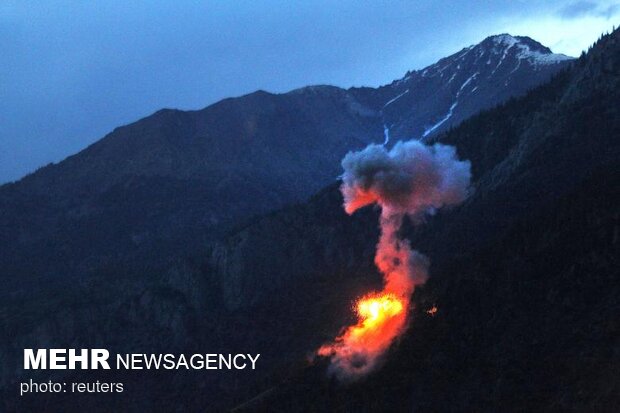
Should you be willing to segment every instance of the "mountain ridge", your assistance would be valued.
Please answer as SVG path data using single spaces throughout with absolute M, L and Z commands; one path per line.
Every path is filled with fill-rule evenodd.
M 116 128 L 113 132 L 62 162 L 45 167 L 17 182 L 0 186 L 0 245 L 4 246 L 0 259 L 0 271 L 6 282 L 41 286 L 43 280 L 59 277 L 81 277 L 112 265 L 165 266 L 182 256 L 191 255 L 232 228 L 258 215 L 304 199 L 336 179 L 340 172 L 340 160 L 348 151 L 362 148 L 371 143 L 390 143 L 409 136 L 408 129 L 423 133 L 422 123 L 412 113 L 424 106 L 429 124 L 445 114 L 455 97 L 461 98 L 451 117 L 426 138 L 430 138 L 461 119 L 527 90 L 533 82 L 541 82 L 571 63 L 567 61 L 540 70 L 525 63 L 519 70 L 524 72 L 521 79 L 513 79 L 508 70 L 491 73 L 490 65 L 498 63 L 504 52 L 481 43 L 493 43 L 493 36 L 468 50 L 485 55 L 491 63 L 478 70 L 488 74 L 468 83 L 491 92 L 475 96 L 460 91 L 479 63 L 458 52 L 448 57 L 451 66 L 439 74 L 392 86 L 342 89 L 335 86 L 311 86 L 280 94 L 258 91 L 235 98 L 227 98 L 199 110 L 189 111 L 163 109 L 136 122 Z M 414 84 L 423 86 L 435 100 L 427 105 L 422 92 L 418 101 L 413 92 L 402 93 Z
M 132 409 L 157 408 L 225 410 L 237 405 L 248 411 L 386 411 L 410 410 L 414 406 L 421 411 L 571 411 L 611 411 L 619 393 L 613 375 L 617 364 L 617 332 L 618 286 L 613 268 L 617 268 L 618 218 L 614 208 L 618 193 L 613 174 L 620 156 L 617 137 L 620 130 L 617 102 L 620 80 L 619 30 L 550 81 L 519 98 L 470 118 L 459 126 L 430 140 L 455 145 L 461 158 L 471 159 L 475 182 L 494 175 L 494 167 L 510 159 L 511 175 L 498 186 L 479 184 L 470 204 L 429 217 L 425 227 L 406 226 L 401 233 L 431 259 L 431 279 L 415 296 L 414 329 L 391 351 L 383 369 L 354 386 L 340 386 L 327 377 L 324 363 L 309 364 L 304 357 L 333 337 L 352 316 L 350 307 L 354 299 L 380 286 L 381 281 L 372 262 L 377 235 L 377 210 L 368 207 L 349 217 L 344 211 L 336 182 L 304 202 L 264 215 L 228 234 L 199 255 L 166 270 L 139 267 L 133 275 L 124 267 L 108 266 L 96 277 L 60 287 L 61 293 L 50 298 L 37 290 L 17 291 L 9 297 L 14 314 L 7 322 L 7 334 L 1 337 L 3 364 L 16 372 L 14 353 L 66 340 L 68 347 L 79 342 L 109 342 L 113 350 L 159 351 L 243 348 L 249 344 L 263 355 L 266 367 L 263 376 L 227 383 L 202 376 L 123 377 L 138 393 Z M 79 408 L 102 409 L 95 396 Z M 435 318 L 424 313 L 435 303 L 439 307 Z M 107 398 L 105 402 L 120 409 L 124 401 Z M 56 406 L 71 406 L 62 396 L 53 400 Z M 537 145 L 518 151 L 538 136 Z M 35 398 L 23 402 L 41 406 Z
M 454 63 L 460 58 L 471 51 L 478 51 L 481 55 L 502 53 L 505 57 L 507 51 L 511 49 L 514 45 L 528 47 L 533 44 L 536 52 L 545 57 L 553 57 L 553 59 L 538 59 L 548 65 L 564 61 L 568 61 L 575 58 L 560 54 L 555 54 L 547 47 L 526 36 L 514 36 L 503 34 L 489 36 L 479 43 L 464 48 L 457 52 L 423 68 L 409 71 L 401 78 L 394 80 L 390 83 L 377 88 L 367 87 L 351 87 L 347 89 L 332 85 L 324 84 L 309 85 L 293 89 L 289 91 L 280 93 L 274 93 L 261 89 L 238 96 L 225 98 L 199 109 L 185 110 L 173 108 L 162 108 L 137 121 L 116 127 L 101 139 L 88 146 L 84 150 L 97 145 L 104 139 L 124 129 L 171 112 L 191 116 L 205 111 L 210 108 L 228 104 L 232 101 L 238 100 L 253 99 L 258 96 L 264 97 L 285 96 L 325 90 L 345 92 L 361 92 L 372 90 L 378 92 L 397 85 L 405 84 L 415 73 L 426 78 L 427 72 L 431 72 L 430 77 L 439 72 L 443 78 L 443 71 Z M 373 93 L 379 100 L 369 106 L 369 116 L 372 111 L 380 111 L 396 101 L 406 93 L 395 90 L 391 94 Z M 65 161 L 56 162 L 46 165 L 27 175 L 24 178 Z M 495 50 L 498 45 L 505 45 L 506 49 Z M 71 158 L 78 155 L 81 151 L 66 158 Z M 6 183 L 0 186 L 9 185 L 17 181 Z M 500 102 L 490 102 L 490 106 Z M 491 63 L 490 56 L 487 64 Z M 437 67 L 444 65 L 441 69 Z
M 431 259 L 430 280 L 414 294 L 415 307 L 411 329 L 392 349 L 379 371 L 358 383 L 339 384 L 328 376 L 326 363 L 319 360 L 293 372 L 264 395 L 239 404 L 239 411 L 284 411 L 293 408 L 303 411 L 568 411 L 615 412 L 620 405 L 618 380 L 612 378 L 620 360 L 615 350 L 620 342 L 615 314 L 619 311 L 617 273 L 620 225 L 616 206 L 620 200 L 616 177 L 620 153 L 620 113 L 616 104 L 620 82 L 620 30 L 604 36 L 574 66 L 526 95 L 466 120 L 459 127 L 438 136 L 431 141 L 455 146 L 461 158 L 472 160 L 474 191 L 468 203 L 428 218 L 424 226 L 402 230 L 402 235 Z M 252 228 L 234 236 L 219 247 L 244 258 L 238 267 L 254 262 L 251 246 L 275 239 L 284 246 L 294 239 L 299 248 L 286 253 L 293 258 L 311 244 L 328 214 L 316 221 L 300 216 L 306 226 L 306 236 L 287 234 L 273 215 L 254 225 L 274 229 L 275 235 L 265 230 L 254 235 Z M 330 263 L 333 270 L 346 266 L 350 284 L 363 283 L 366 263 L 335 256 Z M 270 284 L 254 283 L 261 288 L 239 288 L 238 302 L 277 295 Z M 342 208 L 336 184 L 319 200 L 312 200 L 303 208 Z M 355 238 L 344 234 L 346 249 L 369 250 L 377 239 L 367 233 Z M 376 218 L 368 208 L 365 216 L 345 217 L 339 225 L 372 228 Z M 330 264 L 305 265 L 304 279 L 313 275 L 320 281 Z M 268 268 L 275 280 L 296 266 L 290 261 L 287 266 Z M 337 231 L 329 239 L 342 250 Z M 225 266 L 217 253 L 215 273 Z M 295 220 L 287 212 L 279 219 Z M 257 266 L 257 276 L 268 278 Z M 426 311 L 434 307 L 438 311 L 431 316 Z M 269 255 L 276 255 L 276 242 Z M 346 312 L 338 316 L 348 321 Z

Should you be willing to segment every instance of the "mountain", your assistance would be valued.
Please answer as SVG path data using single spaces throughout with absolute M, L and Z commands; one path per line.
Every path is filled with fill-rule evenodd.
M 455 144 L 461 157 L 472 160 L 476 192 L 464 206 L 430 218 L 424 227 L 404 229 L 404 235 L 432 259 L 431 280 L 414 297 L 416 305 L 412 330 L 390 354 L 384 368 L 364 382 L 344 388 L 327 377 L 324 363 L 308 364 L 306 357 L 349 321 L 351 301 L 382 283 L 372 263 L 377 235 L 377 211 L 369 208 L 349 217 L 344 212 L 336 181 L 341 154 L 383 138 L 385 122 L 392 137 L 419 135 L 447 114 L 440 104 L 424 123 L 409 123 L 405 105 L 401 121 L 388 117 L 410 92 L 386 105 L 404 92 L 395 84 L 376 89 L 305 88 L 282 95 L 260 93 L 224 101 L 198 112 L 165 111 L 118 130 L 81 153 L 1 189 L 2 268 L 7 275 L 0 310 L 3 333 L 0 337 L 0 405 L 6 410 L 105 410 L 242 410 L 397 411 L 414 406 L 421 411 L 536 410 L 560 410 L 578 398 L 580 410 L 601 411 L 616 398 L 617 332 L 618 293 L 613 271 L 617 263 L 617 190 L 613 178 L 618 159 L 618 83 L 620 78 L 619 35 L 615 31 L 576 62 L 555 64 L 556 75 L 546 84 L 446 130 L 484 86 L 456 95 L 473 73 L 457 74 L 445 93 L 448 109 L 458 97 L 452 116 L 424 139 Z M 108 372 L 58 372 L 55 379 L 124 381 L 127 391 L 122 395 L 88 395 L 75 407 L 73 398 L 58 394 L 19 398 L 13 390 L 24 374 L 19 362 L 23 348 L 104 347 L 114 352 L 261 352 L 261 370 L 241 374 Z M 500 67 L 489 78 L 510 73 L 508 65 L 523 47 L 490 38 L 486 49 Z M 325 184 L 329 185 L 305 201 L 253 218 L 249 214 L 278 205 L 298 187 L 300 194 Z M 526 63 L 539 56 L 533 44 L 519 67 L 549 77 L 545 66 Z M 543 373 L 560 380 L 537 393 L 531 386 L 548 384 Z M 423 312 L 436 302 L 440 309 L 432 320 Z M 312 174 L 325 174 L 325 182 L 303 182 Z M 319 171 L 305 171 L 318 159 L 327 159 Z M 32 379 L 49 380 L 47 372 L 33 372 Z M 267 193 L 271 184 L 291 190 Z M 211 163 L 199 163 L 208 148 Z M 261 145 L 250 145 L 248 130 Z M 240 122 L 263 110 L 251 123 Z M 225 139 L 227 129 L 239 132 Z M 331 153 L 321 148 L 332 141 Z
M 407 139 L 427 137 L 455 126 L 481 110 L 491 108 L 513 96 L 517 96 L 546 80 L 561 66 L 573 58 L 560 54 L 553 54 L 550 49 L 529 38 L 503 34 L 489 37 L 477 45 L 468 47 L 455 54 L 440 60 L 436 63 L 419 71 L 408 72 L 405 77 L 379 89 L 379 93 L 386 93 L 390 98 L 382 107 L 383 119 L 387 134 L 398 139 Z
M 44 318 L 27 314 L 15 319 L 10 328 L 13 352 L 31 344 L 62 339 L 83 342 L 85 336 L 115 344 L 121 349 L 183 349 L 250 349 L 261 352 L 265 365 L 255 376 L 213 379 L 200 375 L 120 377 L 139 394 L 130 407 L 135 410 L 157 406 L 164 409 L 258 411 L 533 411 L 616 412 L 620 403 L 620 384 L 616 377 L 620 332 L 616 318 L 620 308 L 618 275 L 619 239 L 617 168 L 620 163 L 620 109 L 620 30 L 603 37 L 590 51 L 567 70 L 522 97 L 471 118 L 450 131 L 427 139 L 457 146 L 460 157 L 472 160 L 474 192 L 465 205 L 430 216 L 424 226 L 404 228 L 403 235 L 431 259 L 431 279 L 415 293 L 411 329 L 390 351 L 382 368 L 365 380 L 343 386 L 328 376 L 324 360 L 307 361 L 307 356 L 350 321 L 352 300 L 380 286 L 381 280 L 372 263 L 378 233 L 376 209 L 369 208 L 347 217 L 336 182 L 304 202 L 254 219 L 211 244 L 205 253 L 141 285 L 125 275 L 111 285 L 101 281 L 85 289 L 98 306 L 67 297 L 73 311 Z M 127 400 L 104 400 L 120 409 Z M 47 398 L 65 409 L 71 402 Z M 439 309 L 434 317 L 425 312 L 434 305 Z M 96 398 L 81 407 L 97 408 Z M 35 323 L 37 334 L 22 326 Z M 38 308 L 28 300 L 25 308 Z M 13 298 L 23 306 L 22 295 Z
M 486 108 L 518 95 L 546 80 L 569 63 L 568 57 L 556 55 L 528 37 L 494 36 L 384 87 L 342 89 L 330 86 L 306 87 L 283 94 L 273 94 L 261 91 L 237 98 L 226 99 L 199 111 L 162 110 L 135 123 L 118 128 L 95 144 L 57 164 L 49 165 L 17 182 L 0 187 L 0 265 L 4 278 L 18 279 L 17 285 L 24 285 L 26 277 L 35 285 L 41 284 L 38 277 L 62 277 L 87 274 L 109 265 L 165 265 L 170 259 L 190 253 L 252 216 L 302 200 L 336 179 L 340 171 L 339 161 L 347 151 L 360 148 L 372 142 L 382 142 L 389 134 L 393 138 L 431 136 Z
M 264 386 L 262 391 L 236 405 L 235 411 L 363 411 L 478 412 L 515 411 L 616 412 L 620 407 L 620 381 L 614 376 L 620 363 L 620 329 L 616 319 L 620 309 L 618 273 L 620 242 L 618 168 L 620 161 L 620 48 L 620 29 L 602 37 L 570 70 L 560 73 L 548 83 L 517 99 L 467 120 L 457 128 L 428 140 L 455 145 L 461 157 L 472 161 L 475 191 L 464 205 L 429 218 L 423 226 L 407 228 L 402 234 L 431 259 L 431 279 L 415 292 L 410 330 L 394 345 L 380 370 L 357 383 L 341 384 L 329 377 L 322 359 L 290 371 L 287 377 Z M 269 216 L 222 242 L 211 258 L 220 280 L 235 280 L 238 303 L 252 303 L 276 298 L 300 280 L 315 279 L 317 287 L 330 275 L 340 290 L 331 293 L 349 298 L 352 285 L 370 285 L 380 277 L 369 268 L 368 255 L 349 256 L 345 251 L 371 251 L 377 235 L 369 232 L 376 224 L 376 211 L 363 211 L 368 215 L 337 218 L 342 230 L 331 233 L 321 229 L 331 216 L 307 217 L 307 209 L 338 209 L 342 201 L 335 185 L 297 211 L 297 222 L 289 211 Z M 304 264 L 302 272 L 275 286 L 251 278 L 281 280 L 319 238 L 323 246 L 314 265 Z M 251 246 L 266 245 L 273 264 L 267 272 L 246 270 L 256 261 Z M 317 303 L 300 295 L 296 303 L 306 315 L 320 311 L 330 302 L 331 294 Z M 317 332 L 325 342 L 339 331 L 329 320 Z M 347 326 L 350 314 L 340 307 L 331 313 Z M 367 232 L 350 238 L 348 232 L 365 224 Z M 285 330 L 290 320 L 283 318 L 277 330 Z M 276 256 L 289 257 L 282 266 Z M 234 257 L 234 266 L 221 257 Z M 435 305 L 438 310 L 432 315 L 426 312 Z M 234 269 L 247 269 L 239 274 L 235 278 Z M 294 229 L 299 227 L 306 229 L 302 235 Z

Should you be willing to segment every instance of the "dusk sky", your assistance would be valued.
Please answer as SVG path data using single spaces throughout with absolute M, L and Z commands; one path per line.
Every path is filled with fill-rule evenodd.
M 98 140 L 115 127 L 132 122 L 161 108 L 199 109 L 225 97 L 241 95 L 259 89 L 280 93 L 309 84 L 331 84 L 343 87 L 384 84 L 403 76 L 406 71 L 420 68 L 493 34 L 504 33 L 529 36 L 551 48 L 554 52 L 577 56 L 602 34 L 620 23 L 620 0 L 580 1 L 471 0 L 467 1 L 366 1 L 354 0 L 293 2 L 287 1 L 50 1 L 2 0 L 0 7 L 0 183 L 16 179 L 49 162 L 56 162 Z

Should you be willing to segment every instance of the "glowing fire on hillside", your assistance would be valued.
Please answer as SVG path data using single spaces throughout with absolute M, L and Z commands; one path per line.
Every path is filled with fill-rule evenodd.
M 437 314 L 438 310 L 437 306 L 434 305 L 428 310 L 426 312 L 429 316 L 433 317 Z
M 398 142 L 390 151 L 380 145 L 371 145 L 359 152 L 350 152 L 343 160 L 344 173 L 341 190 L 344 196 L 346 213 L 353 214 L 358 208 L 377 203 L 381 208 L 380 226 L 381 234 L 376 250 L 375 263 L 384 280 L 384 287 L 382 291 L 365 296 L 356 302 L 357 324 L 348 327 L 332 342 L 319 347 L 317 354 L 331 359 L 330 371 L 342 379 L 357 379 L 372 370 L 392 343 L 407 327 L 410 299 L 416 286 L 424 283 L 427 278 L 428 258 L 412 249 L 408 241 L 398 235 L 405 215 L 415 219 L 426 213 L 431 213 L 442 206 L 458 204 L 465 199 L 470 180 L 470 164 L 466 161 L 458 161 L 454 148 L 442 145 L 426 146 L 418 141 L 403 142 Z
M 361 298 L 356 304 L 358 320 L 357 324 L 349 327 L 333 344 L 324 345 L 317 351 L 320 356 L 334 356 L 340 351 L 353 358 L 352 366 L 362 370 L 372 367 L 366 362 L 369 357 L 375 357 L 385 351 L 390 344 L 393 337 L 399 333 L 406 323 L 406 309 L 408 305 L 407 300 L 399 298 L 393 294 L 374 294 Z

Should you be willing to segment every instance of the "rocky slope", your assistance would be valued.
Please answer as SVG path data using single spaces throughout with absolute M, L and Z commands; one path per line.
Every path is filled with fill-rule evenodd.
M 292 374 L 272 390 L 238 406 L 240 410 L 375 411 L 427 411 L 616 411 L 620 404 L 617 396 L 620 384 L 612 375 L 620 360 L 615 350 L 620 344 L 615 314 L 620 310 L 617 274 L 620 226 L 616 207 L 620 198 L 615 177 L 620 159 L 620 113 L 616 104 L 620 82 L 620 35 L 618 31 L 604 38 L 570 70 L 522 98 L 475 117 L 436 140 L 456 145 L 461 156 L 472 161 L 475 183 L 474 194 L 464 206 L 429 219 L 426 226 L 406 231 L 413 244 L 432 257 L 431 282 L 415 296 L 418 306 L 411 332 L 389 357 L 387 367 L 366 382 L 353 386 L 340 386 L 327 378 L 323 363 Z M 230 237 L 212 258 L 220 281 L 239 278 L 235 303 L 251 303 L 286 289 L 291 281 L 278 283 L 297 263 L 296 255 L 302 253 L 323 224 L 298 215 L 306 230 L 303 235 L 275 223 L 291 217 L 284 213 L 268 217 Z M 250 246 L 268 244 L 273 257 L 285 245 L 288 252 L 279 252 L 286 265 L 275 263 L 267 274 L 247 270 L 254 259 Z M 349 261 L 336 257 L 311 266 L 303 265 L 305 276 L 324 274 L 326 267 L 339 268 Z M 346 218 L 349 225 L 374 227 L 376 216 Z M 357 250 L 370 250 L 377 238 L 366 232 Z M 355 285 L 364 269 L 350 269 L 347 284 Z M 340 208 L 336 186 L 332 187 L 331 208 Z M 441 308 L 436 319 L 424 312 L 434 304 Z M 222 257 L 246 257 L 230 266 Z
M 0 187 L 0 275 L 9 283 L 37 285 L 50 277 L 83 276 L 110 265 L 155 265 L 191 253 L 245 219 L 301 200 L 334 181 L 340 172 L 339 161 L 347 151 L 390 138 L 427 137 L 453 126 L 482 109 L 493 106 L 546 80 L 569 62 L 567 57 L 555 54 L 528 37 L 494 36 L 384 87 L 344 89 L 328 86 L 307 87 L 282 94 L 273 94 L 261 91 L 237 98 L 227 99 L 198 111 L 163 110 L 132 124 L 118 128 L 95 144 L 57 164 L 45 167 L 17 182 Z
M 371 261 L 377 236 L 376 211 L 369 208 L 349 218 L 343 211 L 336 183 L 304 202 L 239 224 L 192 258 L 164 268 L 133 259 L 105 262 L 88 261 L 92 274 L 68 284 L 62 276 L 31 287 L 21 282 L 7 288 L 0 318 L 5 334 L 0 335 L 1 399 L 6 411 L 18 406 L 35 410 L 43 405 L 52 410 L 153 409 L 200 411 L 239 407 L 243 409 L 363 411 L 407 410 L 436 411 L 451 407 L 453 411 L 490 410 L 551 410 L 573 405 L 603 412 L 618 394 L 612 370 L 617 364 L 617 326 L 612 320 L 618 306 L 614 269 L 617 264 L 617 188 L 612 179 L 619 157 L 620 116 L 617 106 L 620 77 L 619 35 L 617 31 L 597 44 L 589 54 L 545 85 L 516 100 L 472 118 L 449 132 L 425 137 L 456 145 L 461 156 L 473 162 L 476 192 L 465 206 L 435 216 L 422 228 L 403 231 L 432 260 L 431 281 L 416 297 L 417 309 L 413 330 L 388 359 L 385 370 L 359 386 L 343 388 L 327 379 L 323 364 L 307 365 L 306 355 L 337 332 L 349 320 L 351 300 L 381 283 Z M 120 352 L 227 352 L 260 351 L 264 365 L 256 375 L 162 374 L 127 374 L 108 377 L 126 382 L 127 393 L 121 397 L 87 397 L 78 402 L 61 396 L 18 400 L 12 390 L 21 374 L 19 364 L 21 348 L 103 346 Z M 77 233 L 92 228 L 110 235 L 99 246 L 114 254 L 124 235 L 135 223 L 164 222 L 173 231 L 183 226 L 181 217 L 168 221 L 149 209 L 152 185 L 139 178 L 98 196 L 113 209 L 84 221 L 57 220 Z M 178 213 L 180 205 L 201 205 L 201 198 L 177 197 L 180 189 L 171 184 L 158 204 Z M 377 92 L 362 99 L 359 90 L 349 91 L 360 105 L 381 110 Z M 25 201 L 34 196 L 17 185 L 6 188 Z M 424 310 L 436 303 L 441 310 L 436 319 L 425 319 Z M 550 383 L 547 377 L 561 377 L 558 382 L 536 393 L 530 385 Z M 87 250 L 97 237 L 69 238 Z M 597 389 L 588 366 L 596 366 L 604 385 Z M 58 261 L 73 259 L 72 250 L 53 250 Z M 124 204 L 141 206 L 127 220 L 122 219 Z M 39 239 L 43 247 L 68 241 L 57 234 L 51 240 Z M 22 211 L 14 203 L 11 207 L 29 217 L 44 215 L 35 209 Z M 54 199 L 51 193 L 45 196 L 63 211 L 73 206 Z M 323 87 L 296 93 L 323 93 Z M 576 361 L 570 365 L 559 363 L 565 357 Z M 181 238 L 180 249 L 191 241 Z M 382 122 L 371 126 L 381 132 Z M 138 236 L 133 243 L 148 242 Z
M 525 97 L 475 117 L 435 140 L 456 145 L 461 156 L 472 160 L 476 190 L 465 205 L 429 219 L 426 226 L 405 231 L 412 244 L 432 257 L 431 280 L 415 294 L 416 307 L 410 332 L 392 350 L 383 369 L 366 380 L 350 385 L 341 385 L 327 377 L 324 362 L 294 372 L 269 391 L 238 405 L 238 411 L 379 411 L 535 411 L 614 412 L 620 408 L 620 382 L 613 375 L 619 364 L 620 331 L 616 320 L 620 305 L 617 267 L 620 254 L 617 171 L 620 164 L 620 110 L 614 102 L 620 101 L 620 30 L 603 37 L 571 70 L 563 73 Z M 440 309 L 434 317 L 425 312 L 434 305 Z
M 386 94 L 391 97 L 382 107 L 383 120 L 386 132 L 394 139 L 406 139 L 428 137 L 447 130 L 483 109 L 491 108 L 511 97 L 520 95 L 540 83 L 540 79 L 546 79 L 573 58 L 559 54 L 553 54 L 550 49 L 529 38 L 503 34 L 489 37 L 479 44 L 468 47 L 424 69 L 410 72 L 403 78 L 378 90 L 379 94 Z

